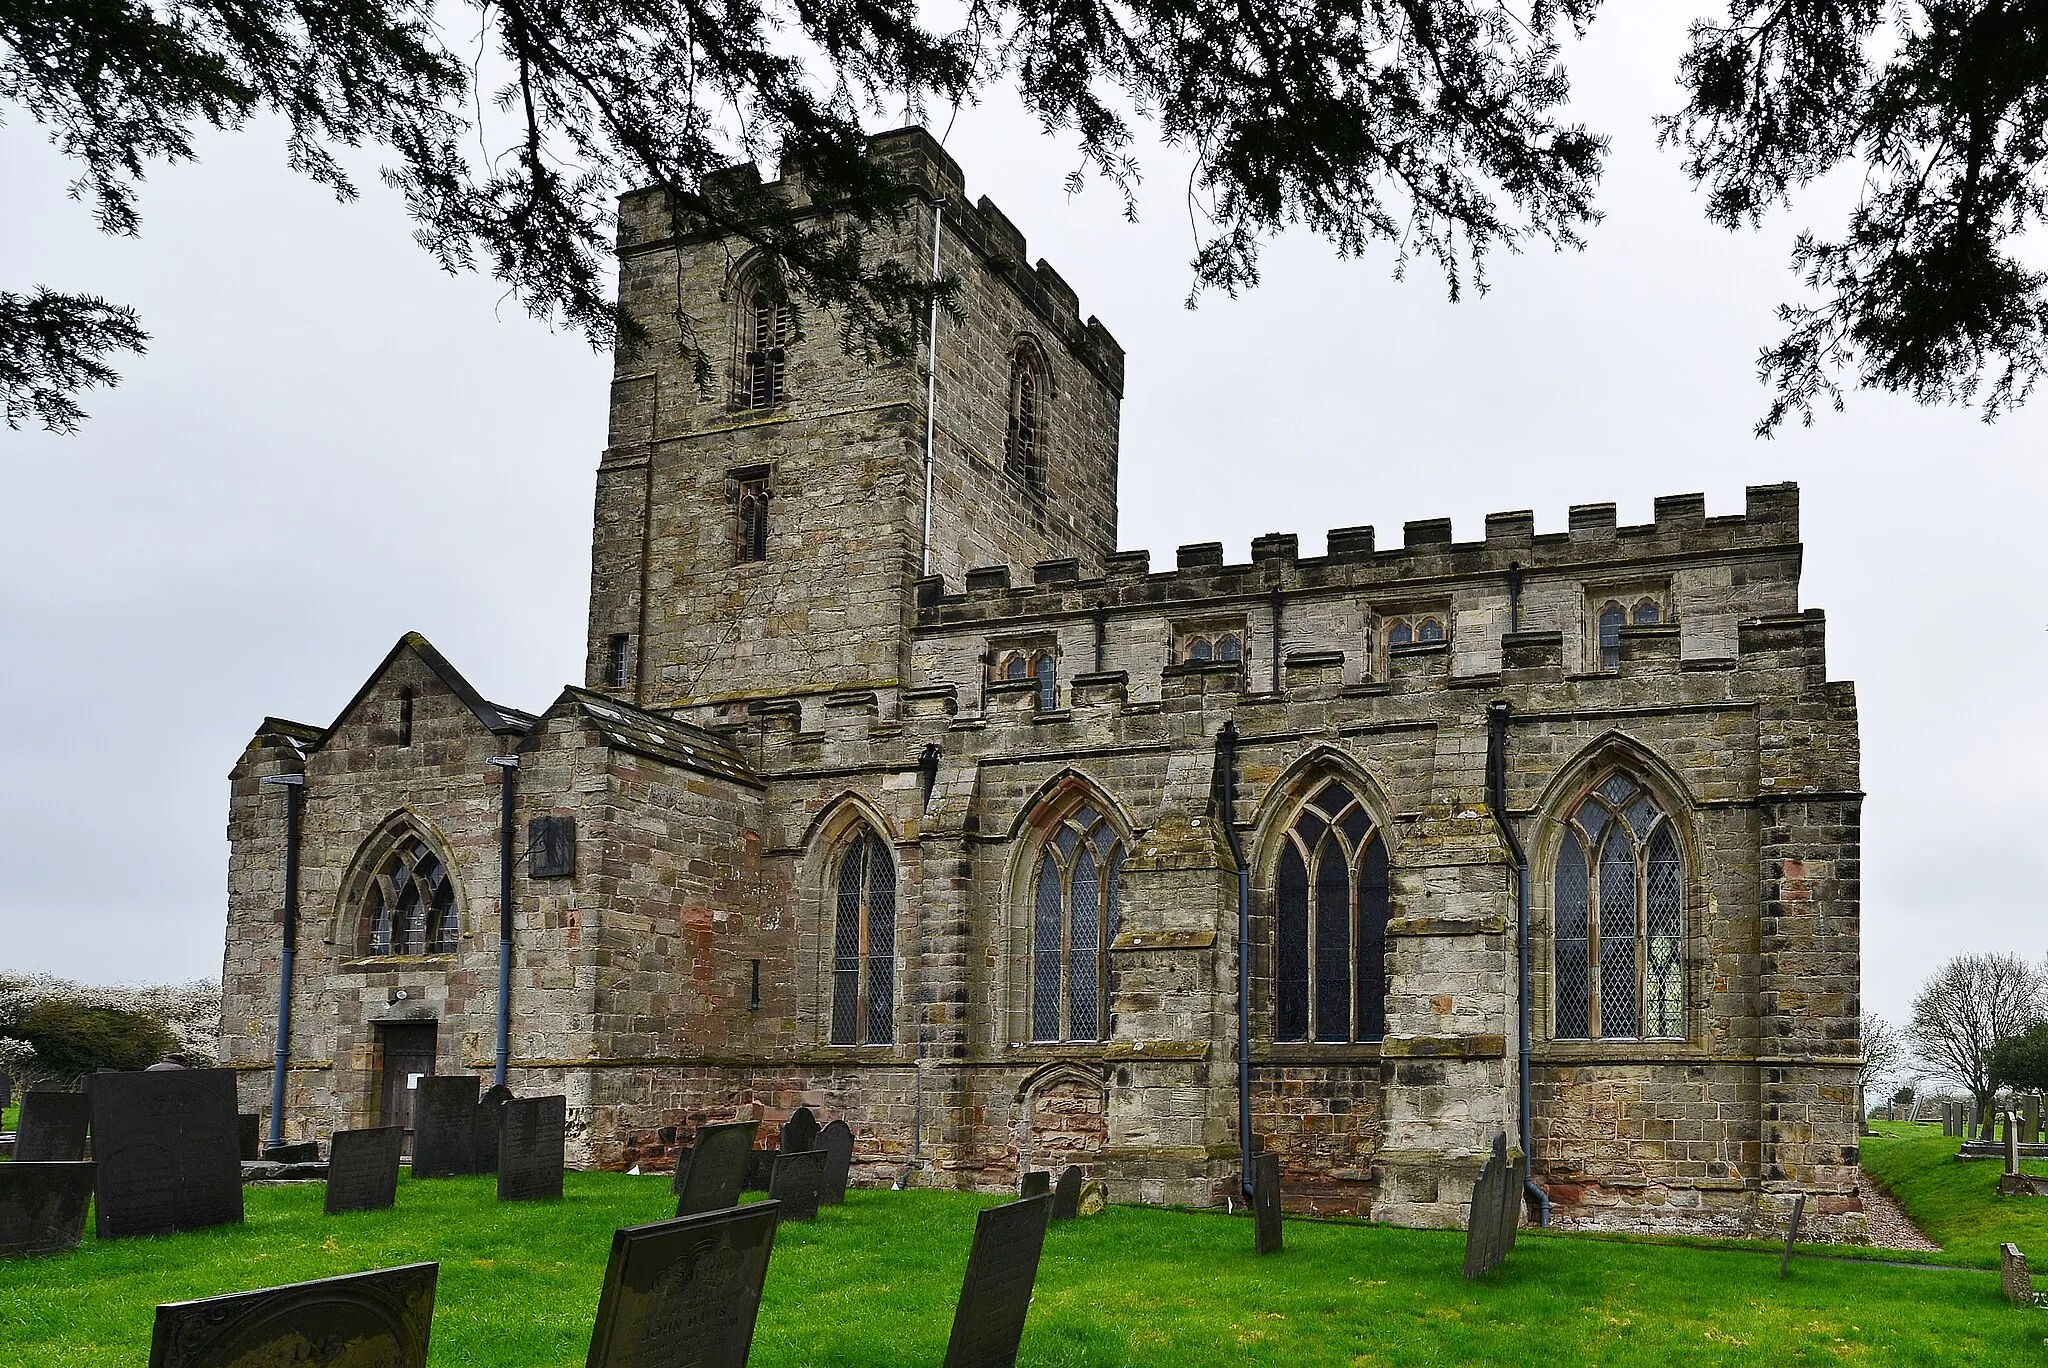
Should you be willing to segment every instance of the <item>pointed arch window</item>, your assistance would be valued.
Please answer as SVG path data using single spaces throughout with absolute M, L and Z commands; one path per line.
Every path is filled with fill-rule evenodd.
M 453 954 L 459 950 L 460 931 L 453 882 L 445 863 L 416 833 L 404 836 L 379 865 L 366 893 L 363 917 L 367 929 L 368 953 L 373 956 Z
M 830 1043 L 837 1045 L 888 1044 L 894 1039 L 893 985 L 895 961 L 896 875 L 893 860 L 885 842 L 870 829 L 863 828 L 844 849 L 835 876 L 834 951 Z
M 1027 343 L 1019 345 L 1013 356 L 1005 450 L 1005 469 L 1032 490 L 1042 491 L 1045 484 L 1045 461 L 1046 389 L 1044 368 L 1035 348 Z
M 1683 870 L 1679 843 L 1670 819 L 1656 799 L 1632 777 L 1619 772 L 1608 775 L 1582 802 L 1566 826 L 1555 873 L 1553 967 L 1555 986 L 1554 1035 L 1564 1039 L 1671 1039 L 1684 1037 Z
M 1609 601 L 1601 609 L 1598 616 L 1598 643 L 1600 655 L 1600 668 L 1604 671 L 1617 671 L 1620 663 L 1620 632 L 1628 620 L 1628 614 L 1619 602 Z
M 737 407 L 744 409 L 767 408 L 783 402 L 787 395 L 787 353 L 794 334 L 793 312 L 783 291 L 772 282 L 760 281 L 748 288 L 743 295 L 739 318 L 740 358 Z
M 1342 781 L 1325 782 L 1301 807 L 1281 841 L 1276 876 L 1275 1037 L 1281 1041 L 1353 1042 L 1381 1040 L 1385 1031 L 1386 927 L 1391 906 L 1387 846 L 1356 794 Z
M 1108 1038 L 1112 989 L 1109 953 L 1120 923 L 1120 887 L 1125 849 L 1119 833 L 1096 808 L 1084 804 L 1056 825 L 1040 853 L 1032 884 L 1031 997 L 1032 1040 L 1039 1041 L 1094 1041 Z

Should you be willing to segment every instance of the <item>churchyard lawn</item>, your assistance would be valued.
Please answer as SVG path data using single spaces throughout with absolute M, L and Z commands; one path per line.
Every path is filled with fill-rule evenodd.
M 1921 1364 L 2038 1359 L 2048 1335 L 2048 1314 L 2005 1304 L 1995 1274 L 1802 1259 L 1781 1283 L 1775 1248 L 1706 1249 L 1525 1234 L 1502 1267 L 1476 1285 L 1461 1279 L 1462 1234 L 1289 1220 L 1281 1256 L 1255 1257 L 1247 1218 L 1114 1206 L 1105 1215 L 1057 1225 L 1049 1234 L 1020 1360 L 1028 1368 L 1209 1368 L 1222 1365 L 1565 1364 Z M 442 1264 L 432 1337 L 435 1368 L 573 1368 L 584 1363 L 612 1230 L 672 1213 L 667 1177 L 570 1173 L 562 1202 L 498 1203 L 491 1178 L 402 1181 L 395 1210 L 323 1217 L 319 1184 L 250 1189 L 247 1225 L 160 1238 L 86 1243 L 74 1254 L 0 1265 L 0 1366 L 60 1368 L 145 1363 L 155 1304 L 429 1259 Z M 904 1368 L 941 1363 L 977 1209 L 995 1199 L 950 1193 L 857 1190 L 813 1224 L 786 1224 L 777 1235 L 752 1362 L 759 1368 Z
M 1994 1189 L 2003 1166 L 2000 1160 L 1955 1161 L 1962 1140 L 1942 1137 L 1939 1126 L 1880 1121 L 1874 1124 L 1881 1136 L 1865 1140 L 1862 1151 L 1865 1172 L 1886 1186 L 1928 1237 L 1943 1247 L 1943 1253 L 1910 1256 L 1917 1259 L 1995 1269 L 1999 1264 L 1999 1244 L 2006 1240 L 2018 1245 L 2036 1268 L 2048 1268 L 2048 1197 L 2000 1197 Z M 2048 1161 L 2022 1160 L 2022 1171 L 2048 1176 Z

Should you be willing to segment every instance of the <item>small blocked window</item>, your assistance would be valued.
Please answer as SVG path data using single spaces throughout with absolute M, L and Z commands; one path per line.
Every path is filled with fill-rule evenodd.
M 1614 771 L 1587 794 L 1566 824 L 1554 878 L 1553 972 L 1555 985 L 1554 1035 L 1562 1039 L 1676 1039 L 1684 1036 L 1683 929 L 1683 869 L 1679 843 L 1667 814 L 1649 791 L 1627 774 Z
M 833 1045 L 888 1044 L 894 1039 L 893 990 L 895 956 L 896 872 L 887 844 L 873 830 L 864 828 L 847 845 L 839 863 L 834 884 L 833 977 L 830 1040 Z
M 748 409 L 770 408 L 783 402 L 787 396 L 787 353 L 794 334 L 793 312 L 784 293 L 764 281 L 746 291 L 740 312 L 741 354 L 737 407 Z
M 1278 1041 L 1344 1043 L 1382 1039 L 1386 1020 L 1386 930 L 1390 912 L 1390 870 L 1386 844 L 1351 787 L 1334 780 L 1322 785 L 1300 808 L 1281 842 L 1275 874 L 1275 1037 Z
M 1032 491 L 1042 491 L 1045 486 L 1046 384 L 1044 364 L 1034 345 L 1023 342 L 1013 354 L 1005 448 L 1005 469 Z
M 1046 841 L 1033 882 L 1031 1035 L 1034 1041 L 1100 1040 L 1108 1037 L 1111 984 L 1109 952 L 1119 928 L 1119 897 L 1125 845 L 1114 827 L 1093 806 L 1083 805 L 1058 824 Z
M 363 916 L 368 929 L 368 953 L 373 956 L 452 954 L 458 951 L 460 934 L 453 883 L 444 861 L 417 835 L 409 835 L 401 840 L 379 867 L 366 894 Z

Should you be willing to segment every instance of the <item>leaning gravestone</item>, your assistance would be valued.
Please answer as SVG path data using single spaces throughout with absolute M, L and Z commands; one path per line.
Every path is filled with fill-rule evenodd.
M 751 1120 L 703 1126 L 699 1129 L 696 1142 L 686 1159 L 680 1161 L 671 1185 L 678 1198 L 677 1217 L 736 1207 L 751 1160 L 757 1123 Z
M 83 1162 L 88 1156 L 88 1127 L 91 1114 L 90 1099 L 86 1094 L 49 1091 L 31 1091 L 23 1095 L 13 1157 L 16 1162 Z
M 414 1178 L 439 1178 L 469 1175 L 475 1171 L 475 1132 L 477 1123 L 479 1079 L 473 1075 L 426 1075 L 417 1079 L 413 1107 L 412 1171 Z
M 742 1368 L 747 1363 L 778 1218 L 778 1205 L 769 1201 L 615 1231 L 586 1368 Z
M 92 1194 L 95 1166 L 91 1163 L 10 1163 L 0 1166 L 0 1258 L 67 1252 L 80 1244 Z
M 943 1368 L 1014 1368 L 1051 1213 L 1052 1197 L 1042 1195 L 984 1209 L 979 1216 Z
M 801 1153 L 779 1152 L 775 1160 L 769 1191 L 770 1198 L 781 1204 L 779 1219 L 787 1221 L 813 1221 L 818 1213 L 820 1193 L 826 1158 L 825 1151 L 815 1149 Z
M 1282 1252 L 1283 1244 L 1279 1159 L 1277 1153 L 1268 1151 L 1255 1155 L 1253 1161 L 1253 1202 L 1255 1217 L 1255 1253 L 1264 1255 Z
M 387 1209 L 394 1205 L 404 1141 L 403 1127 L 385 1127 L 334 1132 L 330 1139 L 329 1169 L 325 1197 L 325 1214 Z
M 475 1174 L 495 1174 L 499 1162 L 501 1131 L 506 1106 L 515 1098 L 512 1090 L 504 1084 L 495 1084 L 484 1091 L 478 1102 L 474 1120 L 474 1146 L 471 1172 Z
M 2023 1253 L 2014 1243 L 2006 1242 L 2001 1245 L 2001 1269 L 2003 1290 L 2006 1297 L 2017 1304 L 2032 1305 L 2034 1298 L 2030 1269 Z
M 1020 1195 L 1026 1198 L 1048 1194 L 1051 1189 L 1051 1174 L 1049 1170 L 1029 1170 L 1023 1176 Z
M 512 1099 L 504 1104 L 499 1129 L 500 1145 L 496 1163 L 499 1201 L 553 1200 L 562 1197 L 566 1140 L 566 1099 L 565 1095 Z
M 1055 1220 L 1067 1220 L 1077 1216 L 1081 1188 L 1086 1178 L 1079 1166 L 1068 1166 L 1060 1175 L 1054 1187 L 1050 1219 Z
M 1521 1196 L 1526 1180 L 1526 1156 L 1509 1163 L 1505 1132 L 1497 1132 L 1492 1151 L 1475 1183 L 1468 1224 L 1463 1276 L 1476 1279 L 1500 1264 L 1515 1242 L 1521 1211 Z
M 91 1095 L 96 1172 L 94 1233 L 103 1239 L 193 1230 L 243 1221 L 243 1196 L 234 1074 L 224 1069 L 100 1073 L 94 1079 Z
M 854 1147 L 854 1137 L 851 1129 L 844 1120 L 835 1120 L 820 1130 L 817 1145 L 827 1156 L 821 1181 L 820 1204 L 842 1204 L 845 1199 Z
M 778 1148 L 785 1153 L 798 1153 L 815 1149 L 819 1131 L 819 1125 L 815 1115 L 809 1107 L 800 1107 L 783 1123 Z
M 1780 1275 L 1781 1279 L 1788 1277 L 1790 1264 L 1799 1234 L 1806 1202 L 1806 1193 L 1797 1193 L 1790 1217 L 1782 1253 Z
M 149 1368 L 257 1368 L 261 1365 L 343 1364 L 365 1368 L 426 1368 L 438 1264 L 423 1263 L 157 1307 Z

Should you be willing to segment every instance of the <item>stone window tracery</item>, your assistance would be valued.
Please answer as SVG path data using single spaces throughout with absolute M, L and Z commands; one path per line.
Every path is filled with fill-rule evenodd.
M 1561 1039 L 1662 1039 L 1684 1037 L 1683 912 L 1683 862 L 1674 826 L 1656 798 L 1632 777 L 1616 770 L 1586 795 L 1566 824 L 1555 871 L 1553 927 L 1554 1035 Z
M 767 560 L 769 506 L 771 495 L 768 476 L 764 473 L 736 479 L 735 500 L 738 512 L 737 525 L 736 558 L 739 562 L 758 562 Z
M 1112 985 L 1109 953 L 1120 921 L 1120 885 L 1126 847 L 1114 826 L 1092 805 L 1084 804 L 1060 821 L 1046 837 L 1032 880 L 1031 991 L 1031 1039 L 1041 1042 L 1105 1040 L 1108 1036 Z
M 1388 651 L 1419 644 L 1430 644 L 1446 642 L 1448 636 L 1445 618 L 1435 613 L 1422 614 L 1387 619 L 1383 628 Z
M 893 990 L 895 952 L 896 872 L 887 844 L 872 829 L 863 827 L 846 845 L 834 877 L 833 975 L 830 1044 L 843 1045 L 892 1043 L 894 1035 Z
M 444 861 L 417 835 L 407 834 L 380 863 L 366 893 L 362 917 L 367 927 L 368 953 L 373 956 L 452 954 L 458 952 L 460 932 L 453 882 Z
M 1351 787 L 1334 779 L 1321 785 L 1300 808 L 1281 841 L 1275 872 L 1275 1038 L 1280 1041 L 1352 1042 L 1380 1040 L 1385 1032 L 1386 928 L 1390 910 L 1389 862 L 1386 844 Z
M 740 360 L 736 406 L 742 409 L 768 408 L 783 402 L 787 395 L 787 350 L 794 334 L 793 312 L 784 293 L 772 281 L 756 281 L 743 294 L 739 317 L 740 339 Z
M 1045 484 L 1046 384 L 1044 363 L 1035 346 L 1027 341 L 1019 344 L 1013 353 L 1005 447 L 1005 469 L 1032 490 L 1043 491 Z
M 999 656 L 994 678 L 1007 682 L 1037 681 L 1037 706 L 1043 711 L 1054 711 L 1058 706 L 1057 662 L 1055 652 L 1048 648 L 1032 648 L 1006 651 Z

